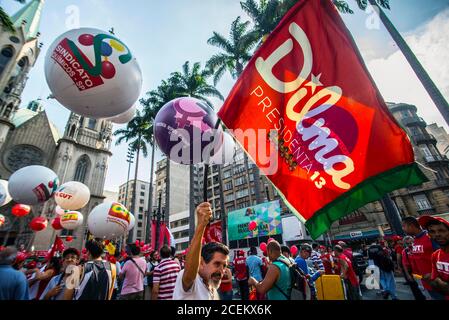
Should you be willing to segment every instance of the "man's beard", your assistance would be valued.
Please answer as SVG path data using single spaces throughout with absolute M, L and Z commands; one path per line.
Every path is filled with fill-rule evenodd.
M 212 274 L 210 279 L 209 281 L 209 285 L 218 290 L 221 284 L 221 275 L 219 274 Z M 217 280 L 218 278 L 219 277 L 220 277 L 219 280 Z M 215 276 L 216 276 L 218 277 L 214 277 Z

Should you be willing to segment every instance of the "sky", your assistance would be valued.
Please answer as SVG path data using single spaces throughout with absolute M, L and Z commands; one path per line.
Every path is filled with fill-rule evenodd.
M 125 42 L 139 62 L 143 75 L 143 89 L 140 97 L 144 97 L 145 93 L 155 88 L 174 71 L 179 71 L 185 61 L 205 63 L 218 49 L 207 44 L 207 39 L 211 37 L 213 30 L 228 36 L 231 22 L 238 16 L 250 20 L 242 10 L 238 0 L 80 0 L 46 0 L 42 15 L 40 30 L 43 50 L 31 74 L 22 96 L 22 108 L 36 98 L 46 99 L 50 92 L 45 80 L 44 63 L 47 49 L 58 36 L 71 29 L 82 27 L 91 27 L 108 31 L 112 26 L 117 37 Z M 354 38 L 369 70 L 385 100 L 391 102 L 402 102 L 416 105 L 420 116 L 429 124 L 434 123 L 449 129 L 429 97 L 375 13 L 371 8 L 364 12 L 358 9 L 354 0 L 348 0 L 356 14 L 343 14 L 343 19 Z M 390 0 L 391 10 L 386 13 L 407 42 L 447 100 L 449 100 L 449 0 Z M 115 192 L 127 179 L 126 161 L 127 147 L 124 143 L 116 147 L 114 140 L 105 189 Z M 44 100 L 45 108 L 50 119 L 62 133 L 70 112 L 54 100 Z M 149 181 L 150 175 L 150 158 L 140 158 L 138 179 Z M 227 96 L 235 81 L 227 73 L 217 86 L 223 96 Z M 12 0 L 0 0 L 1 6 L 11 15 L 23 6 Z M 223 102 L 211 98 L 217 111 Z M 125 126 L 114 125 L 114 131 Z M 156 160 L 162 158 L 158 152 Z

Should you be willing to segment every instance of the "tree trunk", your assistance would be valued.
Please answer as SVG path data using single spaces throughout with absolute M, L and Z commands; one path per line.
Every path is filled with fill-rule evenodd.
M 371 5 L 378 11 L 379 17 L 407 60 L 420 81 L 440 112 L 447 124 L 449 125 L 449 107 L 446 100 L 421 64 L 408 45 L 381 8 L 377 4 L 374 0 L 369 0 Z
M 151 144 L 152 146 L 151 164 L 150 181 L 149 198 L 149 202 L 147 216 L 146 235 L 145 240 L 146 243 L 150 243 L 151 224 L 151 220 L 153 209 L 153 184 L 154 166 L 155 148 L 154 139 Z
M 134 186 L 132 196 L 131 210 L 132 214 L 137 215 L 136 210 L 136 206 L 137 180 L 139 163 L 140 149 L 140 142 L 137 150 L 136 159 L 135 175 L 134 180 Z M 134 227 L 133 229 L 129 231 L 128 238 L 128 243 L 131 243 L 135 241 L 134 236 L 133 238 L 134 232 Z M 140 140 L 141 139 L 139 135 L 139 142 Z M 137 227 L 137 223 L 136 221 L 136 225 Z M 137 222 L 137 217 L 136 220 Z

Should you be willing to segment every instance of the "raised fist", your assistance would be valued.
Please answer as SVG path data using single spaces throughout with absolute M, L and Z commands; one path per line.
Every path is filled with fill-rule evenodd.
M 206 203 L 208 202 L 200 204 L 196 209 L 196 211 L 198 222 L 198 226 L 207 226 L 212 217 L 212 209 L 210 203 Z

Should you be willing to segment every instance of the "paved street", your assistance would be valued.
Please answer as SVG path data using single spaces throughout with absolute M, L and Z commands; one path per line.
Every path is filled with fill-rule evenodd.
M 396 282 L 397 296 L 399 300 L 414 300 L 413 294 L 412 294 L 410 289 L 409 286 L 405 285 L 405 279 L 402 277 L 395 277 Z M 362 292 L 363 300 L 383 300 L 383 298 L 381 294 L 380 295 L 380 290 L 367 290 L 365 286 L 362 286 Z

